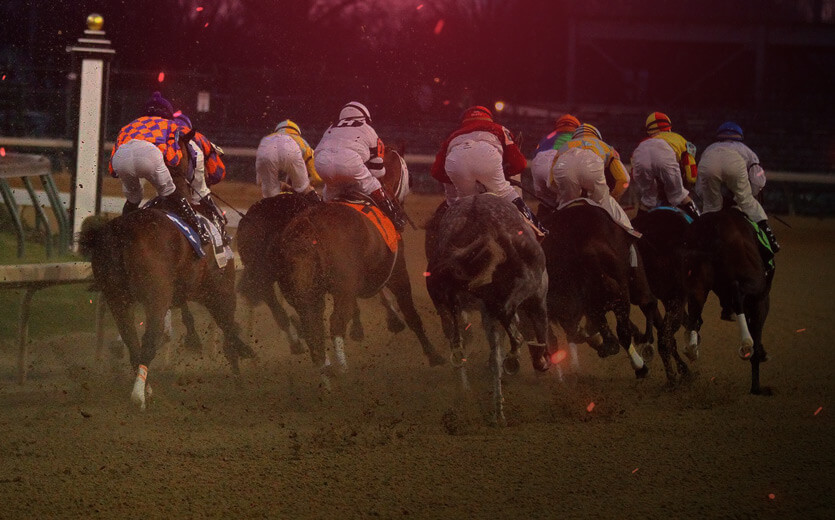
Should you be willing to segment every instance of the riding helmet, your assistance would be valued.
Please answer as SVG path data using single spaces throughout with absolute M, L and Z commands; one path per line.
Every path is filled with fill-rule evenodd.
M 294 122 L 288 119 L 287 119 L 277 124 L 275 128 L 274 132 L 277 132 L 283 129 L 285 130 L 285 133 L 294 133 L 300 136 L 300 129 L 298 125 Z
M 351 120 L 364 119 L 370 123 L 371 119 L 369 110 L 361 103 L 354 101 L 352 101 L 343 106 L 339 114 L 339 120 Z
M 659 112 L 653 112 L 646 118 L 645 127 L 648 135 L 653 135 L 663 131 L 671 131 L 671 120 L 666 114 Z
M 153 93 L 150 99 L 146 103 L 144 109 L 144 115 L 147 116 L 159 117 L 167 119 L 173 119 L 173 112 L 174 112 L 172 104 L 162 96 L 159 91 Z
M 587 123 L 583 123 L 577 127 L 572 136 L 575 139 L 585 137 L 589 137 L 598 139 L 602 141 L 602 137 L 600 132 L 597 128 L 592 125 Z
M 578 128 L 580 124 L 578 119 L 574 116 L 570 114 L 565 114 L 555 121 L 555 130 L 559 132 L 572 132 Z
M 739 125 L 732 121 L 728 121 L 719 126 L 716 133 L 716 138 L 720 140 L 726 140 L 743 141 L 743 131 Z

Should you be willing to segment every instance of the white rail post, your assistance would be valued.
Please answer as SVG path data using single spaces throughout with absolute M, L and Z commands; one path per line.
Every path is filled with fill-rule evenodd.
M 109 62 L 115 53 L 105 35 L 102 15 L 92 14 L 87 17 L 87 28 L 84 32 L 84 37 L 78 38 L 76 45 L 67 47 L 67 51 L 81 59 L 79 108 L 78 117 L 78 132 L 76 144 L 76 170 L 72 183 L 70 201 L 72 248 L 76 252 L 78 244 L 77 236 L 84 219 L 100 212 L 101 196 L 101 180 L 99 162 L 101 155 L 107 89 L 109 81 Z

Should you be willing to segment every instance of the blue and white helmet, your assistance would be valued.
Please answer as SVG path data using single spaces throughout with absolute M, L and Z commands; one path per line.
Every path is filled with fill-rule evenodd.
M 364 119 L 370 123 L 371 121 L 370 113 L 364 104 L 358 102 L 352 101 L 343 106 L 339 114 L 339 120 L 349 120 Z

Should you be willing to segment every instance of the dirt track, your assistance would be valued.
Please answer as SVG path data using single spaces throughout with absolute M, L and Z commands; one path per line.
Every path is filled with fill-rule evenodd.
M 308 356 L 292 356 L 263 307 L 257 310 L 254 341 L 261 360 L 243 365 L 243 377 L 236 384 L 216 347 L 206 346 L 203 360 L 182 353 L 160 353 L 149 373 L 156 394 L 146 414 L 133 411 L 128 400 L 132 382 L 126 360 L 93 362 L 93 339 L 86 335 L 39 342 L 31 347 L 33 370 L 25 387 L 14 385 L 15 349 L 6 343 L 0 351 L 0 518 L 93 517 L 199 518 L 203 517 L 340 518 L 831 518 L 835 515 L 833 402 L 835 354 L 831 325 L 835 290 L 835 222 L 791 218 L 793 230 L 774 224 L 782 244 L 765 344 L 773 360 L 762 367 L 763 383 L 774 388 L 774 397 L 748 396 L 749 365 L 736 358 L 735 325 L 719 321 L 715 296 L 706 307 L 702 359 L 691 365 L 698 375 L 692 383 L 667 391 L 659 359 L 652 360 L 650 378 L 636 382 L 625 354 L 601 361 L 587 349 L 581 351 L 582 372 L 560 383 L 553 372 L 537 377 L 525 359 L 521 373 L 505 380 L 508 428 L 496 429 L 485 425 L 490 402 L 485 345 L 470 354 L 473 394 L 462 403 L 458 400 L 451 368 L 428 368 L 412 333 L 389 334 L 376 300 L 362 302 L 367 340 L 346 345 L 350 371 L 328 395 L 320 389 Z M 422 231 L 408 230 L 406 242 L 416 301 L 429 333 L 439 348 L 448 349 L 423 284 Z M 439 199 L 414 195 L 407 207 L 414 221 L 423 222 Z

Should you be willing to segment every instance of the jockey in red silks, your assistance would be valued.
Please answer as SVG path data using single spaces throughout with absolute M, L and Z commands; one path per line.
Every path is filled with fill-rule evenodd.
M 140 180 L 144 179 L 154 186 L 159 196 L 158 204 L 180 215 L 190 227 L 199 233 L 203 244 L 211 243 L 209 233 L 201 226 L 194 210 L 187 200 L 176 191 L 168 166 L 176 167 L 184 160 L 189 160 L 180 148 L 176 138 L 176 130 L 184 130 L 173 120 L 173 106 L 156 91 L 145 105 L 144 115 L 122 128 L 114 146 L 109 164 L 109 173 L 122 181 L 124 194 L 127 200 L 123 208 L 123 215 L 139 208 L 143 194 Z
M 323 182 L 315 169 L 314 151 L 302 137 L 299 126 L 294 122 L 288 119 L 278 123 L 273 132 L 262 138 L 256 152 L 256 181 L 261 187 L 263 198 L 277 196 L 282 190 L 282 183 L 288 183 L 293 191 L 316 201 L 321 200 L 311 184 Z
M 222 160 L 223 150 L 200 132 L 195 131 L 194 135 L 189 143 L 194 167 L 189 180 L 190 201 L 193 206 L 199 206 L 206 215 L 210 217 L 220 232 L 225 246 L 230 244 L 230 239 L 226 232 L 225 227 L 227 220 L 224 214 L 216 204 L 211 196 L 210 186 L 217 184 L 225 178 L 226 170 Z M 194 126 L 188 116 L 179 111 L 174 115 L 174 121 L 186 131 L 193 130 Z
M 511 202 L 538 231 L 541 237 L 548 233 L 509 182 L 508 178 L 519 174 L 525 169 L 527 161 L 515 143 L 509 130 L 494 121 L 492 113 L 488 108 L 481 106 L 474 106 L 464 110 L 459 127 L 451 133 L 443 143 L 431 169 L 431 176 L 441 182 L 445 191 L 447 205 L 460 198 L 473 195 L 486 191 L 494 194 Z
M 328 128 L 315 149 L 314 160 L 316 170 L 324 183 L 323 197 L 326 202 L 358 191 L 370 197 L 391 220 L 397 230 L 402 232 L 405 227 L 405 217 L 400 207 L 387 193 L 378 179 L 385 174 L 383 159 L 385 149 L 375 130 L 370 126 L 371 118 L 368 109 L 360 102 L 349 102 L 340 110 L 338 122 Z
M 691 185 L 696 182 L 697 170 L 695 161 L 696 147 L 681 136 L 671 130 L 671 120 L 665 113 L 653 112 L 648 117 L 645 124 L 648 137 L 641 142 L 634 151 L 632 157 L 632 176 L 640 193 L 640 212 L 648 211 L 658 206 L 667 205 L 677 207 L 693 218 L 698 218 L 698 210 L 684 185 L 684 181 Z

